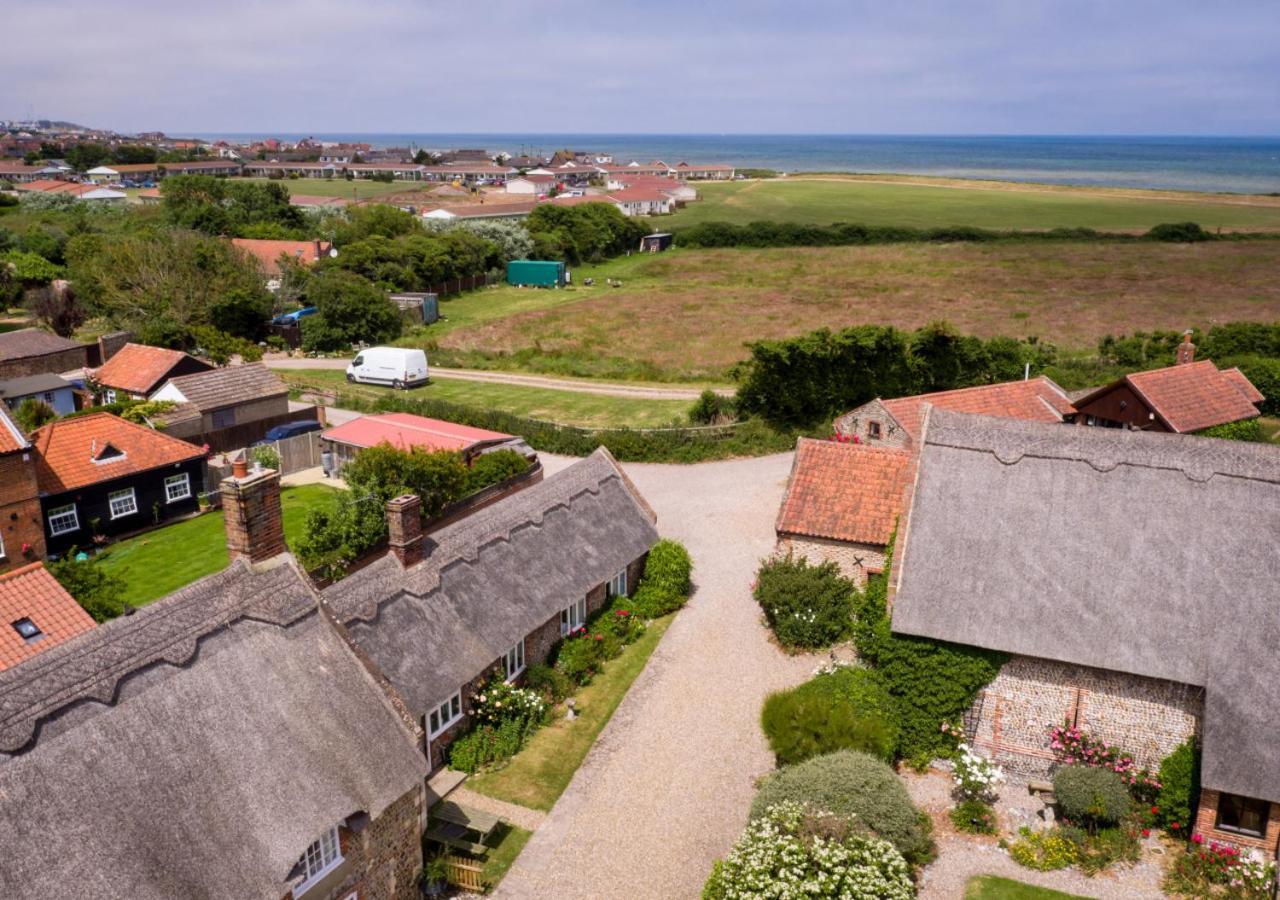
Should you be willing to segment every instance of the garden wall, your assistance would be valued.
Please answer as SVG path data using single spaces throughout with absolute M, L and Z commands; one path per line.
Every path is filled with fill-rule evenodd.
M 965 719 L 967 738 L 1011 772 L 1038 779 L 1048 775 L 1055 758 L 1049 747 L 1049 729 L 1066 721 L 1132 755 L 1140 765 L 1154 770 L 1165 756 L 1198 730 L 1203 712 L 1203 690 L 1182 684 L 1018 655 L 1005 664 L 996 678 L 979 694 Z
M 779 534 L 776 549 L 782 555 L 789 553 L 798 558 L 803 558 L 813 565 L 829 561 L 835 562 L 842 575 L 852 580 L 860 586 L 865 584 L 869 570 L 873 573 L 883 572 L 885 565 L 885 547 L 881 545 L 840 541 L 828 539 L 796 535 Z

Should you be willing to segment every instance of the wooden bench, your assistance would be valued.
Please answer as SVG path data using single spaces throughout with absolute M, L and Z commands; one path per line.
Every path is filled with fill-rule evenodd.
M 1027 786 L 1030 795 L 1035 796 L 1047 805 L 1055 803 L 1056 799 L 1054 792 L 1054 788 L 1051 782 L 1041 781 L 1030 781 Z
M 498 816 L 451 801 L 443 801 L 429 811 L 429 827 L 425 834 L 427 838 L 456 849 L 462 850 L 476 856 L 484 856 L 491 849 L 487 843 L 492 834 L 504 822 Z
M 466 852 L 475 856 L 485 856 L 490 848 L 484 844 L 470 840 L 466 837 L 468 830 L 460 826 L 449 823 L 441 823 L 426 830 L 424 837 L 428 839 L 449 847 Z

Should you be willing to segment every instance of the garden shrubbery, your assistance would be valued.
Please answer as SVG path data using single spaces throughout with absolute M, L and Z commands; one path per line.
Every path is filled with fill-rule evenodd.
M 497 671 L 483 689 L 470 699 L 471 731 L 451 743 L 448 749 L 449 768 L 473 774 L 481 768 L 508 760 L 522 748 L 530 735 L 544 723 L 548 712 L 547 704 L 536 691 L 516 687 L 504 680 L 501 673 Z
M 678 542 L 668 539 L 662 539 L 655 544 L 647 557 L 643 575 L 631 601 L 630 609 L 647 618 L 657 618 L 675 611 L 684 605 L 692 589 L 691 577 L 692 561 L 686 549 Z
M 1193 821 L 1193 814 L 1198 807 L 1200 775 L 1200 750 L 1193 737 L 1189 739 L 1171 752 L 1160 764 L 1157 777 L 1160 787 L 1157 793 L 1154 806 L 1156 821 L 1161 827 L 1175 831 L 1171 826 L 1176 825 L 1183 829 Z
M 814 566 L 804 558 L 789 556 L 767 559 L 758 570 L 753 596 L 764 612 L 767 622 L 782 645 L 797 648 L 814 648 L 830 646 L 848 636 L 851 628 L 854 598 L 858 590 L 851 580 L 841 576 L 835 563 L 829 561 Z
M 1273 897 L 1277 876 L 1277 867 L 1275 862 L 1246 859 L 1239 849 L 1212 840 L 1207 844 L 1194 842 L 1186 847 L 1186 851 L 1175 859 L 1166 876 L 1162 886 L 1169 894 L 1197 898 L 1232 898 L 1236 900 L 1269 900 Z
M 752 804 L 751 819 L 765 817 L 771 807 L 789 801 L 812 804 L 816 808 L 860 824 L 894 845 L 909 863 L 920 866 L 932 859 L 934 850 L 927 819 L 916 810 L 903 783 L 886 763 L 868 754 L 852 751 L 839 751 L 778 770 L 764 781 Z
M 1054 793 L 1058 804 L 1067 818 L 1094 829 L 1115 824 L 1131 811 L 1133 804 L 1128 788 L 1119 774 L 1105 768 L 1083 765 L 1070 765 L 1059 769 L 1053 776 Z
M 898 736 L 898 722 L 895 704 L 879 676 L 871 670 L 852 667 L 838 667 L 788 691 L 774 693 L 766 700 L 761 717 L 763 730 L 780 765 L 789 765 L 842 749 L 862 751 L 887 762 L 893 762 Z
M 489 486 L 513 477 L 525 471 L 530 465 L 529 459 L 514 450 L 504 449 L 482 454 L 473 460 L 466 476 L 465 487 L 466 494 L 475 493 Z
M 703 900 L 753 900 L 760 897 L 794 898 L 824 897 L 875 898 L 879 900 L 908 900 L 916 895 L 909 865 L 889 841 L 863 835 L 856 822 L 810 808 L 801 803 L 789 802 L 776 805 L 750 823 L 727 857 L 716 864 L 702 894 Z

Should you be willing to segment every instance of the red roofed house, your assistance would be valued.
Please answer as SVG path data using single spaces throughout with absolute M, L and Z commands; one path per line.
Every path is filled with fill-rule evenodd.
M 927 403 L 952 411 L 1051 423 L 1069 421 L 1076 411 L 1066 393 L 1050 379 L 1040 376 L 1033 379 L 972 387 L 887 400 L 876 399 L 860 406 L 836 419 L 834 425 L 837 434 L 875 445 L 904 447 L 918 437 L 923 405 Z
M 281 257 L 287 257 L 310 267 L 333 252 L 332 244 L 321 240 L 304 241 L 232 238 L 232 244 L 255 259 L 264 275 L 268 289 L 274 291 L 280 289 Z
M 33 562 L 0 576 L 0 672 L 95 627 L 95 621 L 39 562 Z
M 421 448 L 430 451 L 447 450 L 460 452 L 468 462 L 478 454 L 493 449 L 513 449 L 532 457 L 533 452 L 521 439 L 510 435 L 404 413 L 382 413 L 362 416 L 324 431 L 322 437 L 334 454 L 335 471 L 340 471 L 343 465 L 364 449 L 386 443 L 399 449 Z
M 1179 351 L 1180 363 L 1171 367 L 1130 374 L 1077 400 L 1078 424 L 1117 428 L 1128 427 L 1159 432 L 1192 433 L 1216 426 L 1254 418 L 1260 414 L 1256 404 L 1266 399 L 1238 368 L 1220 370 L 1209 360 L 1192 362 L 1195 347 L 1187 340 Z
M 0 571 L 33 559 L 41 559 L 45 554 L 45 544 L 35 460 L 30 442 L 13 421 L 6 408 L 0 408 Z
M 102 386 L 104 402 L 110 403 L 125 399 L 145 400 L 169 378 L 208 371 L 214 367 L 181 351 L 128 342 L 94 373 L 95 380 Z
M 174 516 L 195 511 L 198 496 L 204 489 L 206 451 L 182 440 L 104 412 L 53 421 L 32 434 L 40 501 L 50 553 L 61 553 L 73 546 L 90 546 L 95 535 L 119 534 L 141 530 Z
M 806 558 L 814 564 L 833 560 L 845 576 L 863 584 L 868 576 L 884 571 L 885 552 L 902 509 L 904 493 L 913 474 L 912 452 L 904 449 L 801 438 L 798 443 L 791 475 L 775 527 L 778 551 Z

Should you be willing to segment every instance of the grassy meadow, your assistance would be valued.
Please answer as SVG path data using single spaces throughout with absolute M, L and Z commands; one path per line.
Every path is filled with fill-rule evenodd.
M 1061 227 L 1082 227 L 1115 231 L 1145 230 L 1159 223 L 1194 221 L 1211 230 L 1280 230 L 1280 198 L 1036 185 L 939 179 L 857 178 L 834 176 L 794 176 L 780 179 L 698 183 L 700 199 L 662 221 L 662 227 L 677 228 L 713 220 L 741 224 L 761 220 L 816 224 L 840 222 L 876 225 L 931 227 L 960 225 L 999 229 L 1049 229 Z

